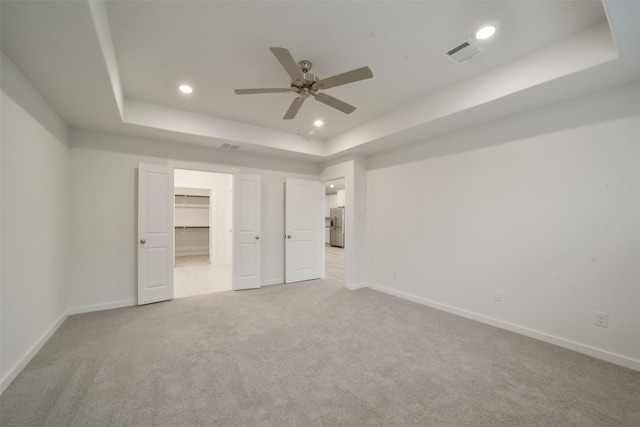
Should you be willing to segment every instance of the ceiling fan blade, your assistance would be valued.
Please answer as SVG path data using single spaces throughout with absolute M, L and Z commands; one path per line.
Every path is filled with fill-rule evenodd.
M 323 93 L 317 93 L 313 95 L 318 101 L 323 103 L 344 113 L 349 114 L 357 108 L 338 99 Z
M 271 51 L 289 75 L 292 81 L 301 80 L 304 78 L 297 64 L 290 53 L 286 48 L 274 47 L 269 48 Z
M 313 86 L 318 89 L 326 89 L 350 83 L 371 78 L 373 77 L 372 70 L 367 66 L 353 70 L 317 81 Z
M 283 119 L 288 120 L 293 119 L 296 115 L 303 103 L 305 99 L 305 97 L 296 97 L 291 104 L 284 116 Z
M 293 91 L 289 88 L 257 88 L 255 89 L 236 89 L 234 92 L 239 95 L 252 94 L 278 93 L 284 93 Z

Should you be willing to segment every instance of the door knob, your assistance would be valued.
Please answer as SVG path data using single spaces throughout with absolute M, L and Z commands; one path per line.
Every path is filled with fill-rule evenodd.
M 291 235 L 289 235 L 285 236 L 289 239 L 291 239 Z
M 259 240 L 260 238 L 257 234 L 255 237 L 256 240 Z
M 145 239 L 141 239 L 140 242 L 141 244 L 145 244 L 146 242 L 146 240 Z

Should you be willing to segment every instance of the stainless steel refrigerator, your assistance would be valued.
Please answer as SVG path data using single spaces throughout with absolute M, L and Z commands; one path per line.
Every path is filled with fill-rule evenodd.
M 330 208 L 330 245 L 337 247 L 344 247 L 344 207 L 339 207 L 335 208 Z

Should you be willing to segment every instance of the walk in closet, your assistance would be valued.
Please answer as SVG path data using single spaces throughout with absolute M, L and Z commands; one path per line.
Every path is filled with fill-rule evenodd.
M 193 257 L 197 256 L 203 262 L 209 263 L 211 246 L 210 238 L 211 216 L 211 190 L 191 188 L 175 188 L 175 253 L 176 259 L 179 257 Z

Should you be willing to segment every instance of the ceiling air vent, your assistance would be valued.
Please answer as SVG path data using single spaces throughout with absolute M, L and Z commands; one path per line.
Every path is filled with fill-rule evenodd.
M 227 143 L 220 145 L 220 148 L 224 149 L 233 150 L 237 150 L 241 147 L 237 145 L 225 144 Z
M 472 42 L 468 40 L 454 47 L 443 53 L 443 55 L 451 61 L 459 65 L 485 52 L 479 46 L 472 43 Z

